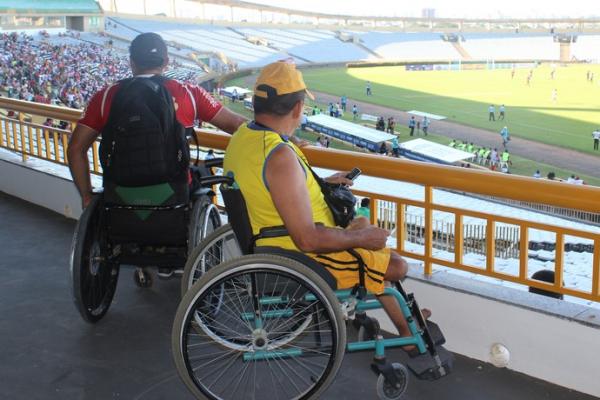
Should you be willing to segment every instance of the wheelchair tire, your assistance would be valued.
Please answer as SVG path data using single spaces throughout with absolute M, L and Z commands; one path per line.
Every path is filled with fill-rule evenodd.
M 271 400 L 318 399 L 334 379 L 342 362 L 346 345 L 346 329 L 338 300 L 329 286 L 314 272 L 297 261 L 275 255 L 261 254 L 241 257 L 224 263 L 207 271 L 184 296 L 177 311 L 172 332 L 172 353 L 180 377 L 197 399 L 220 399 L 260 398 L 267 396 Z M 305 327 L 298 335 L 285 336 L 286 327 L 294 324 L 296 319 L 305 320 L 308 313 L 313 322 L 310 328 Z M 211 315 L 213 293 L 221 293 L 223 286 L 227 289 L 225 296 L 226 301 L 217 315 Z M 215 327 L 212 333 L 198 327 L 198 316 Z M 238 348 L 223 346 L 222 342 L 237 337 Z M 277 285 L 290 289 L 284 300 Z M 288 303 L 272 306 L 279 298 Z M 220 331 L 228 338 L 215 337 L 215 333 Z M 257 395 L 257 390 L 266 391 Z M 277 342 L 273 347 L 271 341 Z
M 90 323 L 94 323 L 98 321 L 105 315 L 109 308 L 116 290 L 119 271 L 119 265 L 115 263 L 110 263 L 106 260 L 106 256 L 102 254 L 103 250 L 104 234 L 102 230 L 102 216 L 101 195 L 97 195 L 83 212 L 77 224 L 72 242 L 70 266 L 73 289 L 74 302 L 84 320 Z
M 407 368 L 403 364 L 397 363 L 392 363 L 392 367 L 399 381 L 398 387 L 392 386 L 385 378 L 383 374 L 379 374 L 376 386 L 377 394 L 380 400 L 400 400 L 404 395 L 407 389 L 409 376 Z
M 181 295 L 183 296 L 204 273 L 214 267 L 226 261 L 242 256 L 242 253 L 234 233 L 230 225 L 226 224 L 218 228 L 207 236 L 191 253 L 186 263 L 181 281 Z
M 191 255 L 192 252 L 203 240 L 207 236 L 222 225 L 220 215 L 218 209 L 215 204 L 213 204 L 211 196 L 206 195 L 202 195 L 194 202 L 191 213 L 190 218 L 188 238 L 188 255 Z

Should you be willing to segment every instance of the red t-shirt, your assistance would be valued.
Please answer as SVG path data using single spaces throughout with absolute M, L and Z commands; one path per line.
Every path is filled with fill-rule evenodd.
M 186 128 L 193 127 L 195 119 L 210 122 L 222 107 L 221 104 L 202 88 L 194 85 L 188 85 L 182 84 L 177 81 L 168 79 L 163 84 L 173 97 L 175 107 L 177 120 Z M 98 132 L 101 132 L 108 120 L 112 100 L 117 92 L 119 84 L 115 83 L 97 92 L 91 99 L 82 117 L 78 123 L 93 129 Z

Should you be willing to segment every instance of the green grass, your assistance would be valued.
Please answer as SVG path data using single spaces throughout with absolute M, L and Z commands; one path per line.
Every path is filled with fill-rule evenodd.
M 513 155 L 511 155 L 512 161 L 511 173 L 518 175 L 531 176 L 538 168 L 545 177 L 549 171 L 555 172 L 556 176 L 565 179 L 572 174 L 577 175 L 591 185 L 600 186 L 600 179 L 557 167 L 544 163 Z M 247 109 L 239 102 L 232 103 L 225 99 L 227 107 L 251 119 L 253 113 Z M 402 125 L 396 125 L 396 131 L 399 135 L 399 142 L 404 142 L 413 139 L 408 135 L 409 129 Z M 297 136 L 311 142 L 315 142 L 318 136 L 317 134 L 307 131 L 297 130 Z M 427 140 L 446 145 L 451 141 L 447 137 L 439 135 L 429 134 Z M 333 141 L 331 145 L 334 148 L 352 151 L 357 149 L 352 146 L 339 141 Z M 247 87 L 246 81 L 246 77 L 227 82 L 228 86 L 234 86 Z M 322 103 L 317 103 L 307 100 L 307 105 L 311 106 L 315 104 L 322 109 L 326 109 L 327 105 Z M 342 118 L 346 120 L 352 121 L 352 113 L 346 112 Z M 487 106 L 484 106 L 484 114 L 487 119 Z M 366 98 L 365 101 L 371 101 L 373 98 Z M 351 96 L 348 91 L 346 95 Z M 307 71 L 306 76 L 311 71 Z M 590 143 L 591 141 L 591 132 L 590 134 Z M 360 90 L 364 90 L 363 86 Z
M 600 66 L 580 65 L 571 65 L 557 68 L 555 80 L 550 79 L 551 66 L 540 66 L 534 70 L 531 86 L 525 84 L 527 69 L 517 69 L 513 80 L 509 70 L 429 71 L 406 71 L 404 67 L 338 68 L 308 69 L 303 74 L 309 88 L 339 96 L 344 94 L 353 99 L 369 102 L 405 111 L 417 110 L 446 116 L 450 120 L 463 124 L 489 130 L 497 134 L 504 125 L 508 126 L 511 135 L 586 152 L 593 153 L 591 132 L 600 126 Z M 488 108 L 489 104 L 506 105 L 506 121 L 488 122 Z M 367 80 L 371 81 L 374 96 L 366 97 L 365 90 Z M 587 70 L 592 70 L 597 78 L 593 84 L 586 81 Z M 556 103 L 551 100 L 552 91 L 556 87 L 558 95 Z

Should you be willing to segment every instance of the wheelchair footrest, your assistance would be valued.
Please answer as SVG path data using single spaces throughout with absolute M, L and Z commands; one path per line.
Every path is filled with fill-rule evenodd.
M 413 372 L 418 379 L 431 381 L 439 379 L 451 372 L 454 359 L 454 355 L 443 347 L 437 345 L 436 350 L 439 361 L 434 358 L 429 352 L 410 359 L 406 364 L 409 369 Z
M 446 341 L 444 336 L 440 328 L 436 323 L 429 320 L 426 321 L 426 322 L 429 333 L 433 342 L 436 346 L 440 346 L 444 344 L 445 344 Z

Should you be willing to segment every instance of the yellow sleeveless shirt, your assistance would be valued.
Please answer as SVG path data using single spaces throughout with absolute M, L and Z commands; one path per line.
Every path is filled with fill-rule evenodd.
M 265 168 L 271 153 L 280 146 L 288 146 L 296 153 L 300 167 L 303 168 L 306 178 L 306 186 L 309 193 L 314 223 L 321 223 L 327 227 L 335 227 L 333 217 L 324 199 L 319 185 L 308 168 L 306 159 L 299 148 L 277 133 L 254 122 L 250 122 L 240 126 L 231 139 L 226 150 L 223 169 L 225 175 L 232 174 L 244 197 L 248 208 L 248 212 L 254 235 L 258 233 L 261 228 L 284 225 L 282 220 L 273 202 L 267 185 Z M 289 236 L 282 237 L 262 239 L 256 243 L 260 246 L 275 246 L 292 250 L 299 250 Z

